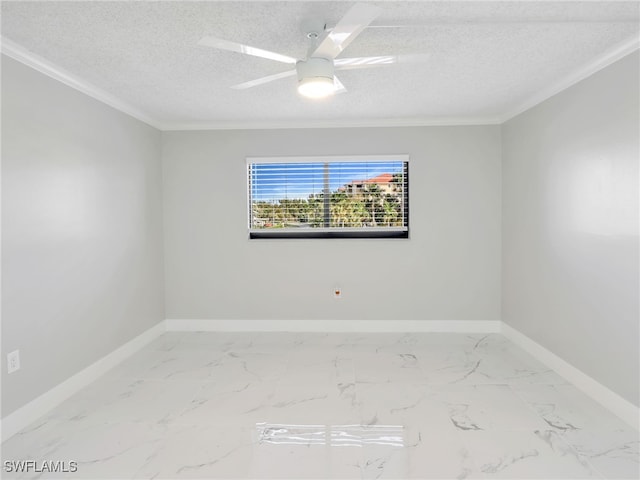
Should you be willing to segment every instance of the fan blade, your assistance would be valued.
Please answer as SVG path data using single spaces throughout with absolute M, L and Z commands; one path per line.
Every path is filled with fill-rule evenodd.
M 408 54 L 404 55 L 393 55 L 385 56 L 363 57 L 358 57 L 338 59 L 334 60 L 334 66 L 335 70 L 342 70 L 368 68 L 398 64 L 421 63 L 425 62 L 430 58 L 430 54 Z
M 382 10 L 374 6 L 360 3 L 353 6 L 331 31 L 324 37 L 311 56 L 332 59 L 336 58 L 368 25 L 380 14 Z
M 348 91 L 347 90 L 339 79 L 335 76 L 334 77 L 334 94 L 344 93 Z
M 290 64 L 295 64 L 297 59 L 284 55 L 250 46 L 213 37 L 208 36 L 202 38 L 198 43 L 198 45 L 209 47 L 246 54 Z
M 296 74 L 296 70 L 291 70 L 283 72 L 263 77 L 232 86 L 230 88 L 238 90 L 242 90 L 274 81 L 279 79 L 288 77 Z

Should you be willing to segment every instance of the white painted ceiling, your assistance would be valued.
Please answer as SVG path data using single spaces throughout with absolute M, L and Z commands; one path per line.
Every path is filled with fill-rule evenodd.
M 344 52 L 343 57 L 429 53 L 428 62 L 340 72 L 339 77 L 349 92 L 319 101 L 304 99 L 297 93 L 295 76 L 246 90 L 231 90 L 229 86 L 289 69 L 288 65 L 256 57 L 198 46 L 199 39 L 211 35 L 303 59 L 308 46 L 299 24 L 312 16 L 334 26 L 354 2 L 282 2 L 206 1 L 107 2 L 89 1 L 60 2 L 5 1 L 1 2 L 3 51 L 15 57 L 31 57 L 113 98 L 160 128 L 381 124 L 464 123 L 500 121 L 521 110 L 620 51 L 636 48 L 640 27 L 640 10 L 638 1 L 612 2 L 441 2 L 419 1 L 370 2 L 384 11 Z

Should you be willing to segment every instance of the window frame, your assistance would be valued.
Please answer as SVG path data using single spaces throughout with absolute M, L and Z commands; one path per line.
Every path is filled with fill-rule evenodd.
M 268 156 L 246 157 L 247 217 L 248 239 L 255 239 L 338 238 L 384 238 L 409 239 L 410 202 L 409 173 L 410 156 L 406 154 L 382 154 L 380 155 L 342 155 L 320 156 Z M 330 227 L 296 228 L 252 229 L 252 166 L 256 164 L 263 164 L 338 163 L 342 162 L 367 163 L 402 162 L 404 176 L 403 207 L 404 211 L 402 227 Z

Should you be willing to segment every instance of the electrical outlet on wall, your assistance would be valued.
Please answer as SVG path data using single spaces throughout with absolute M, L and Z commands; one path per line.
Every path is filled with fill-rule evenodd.
M 19 349 L 14 351 L 7 354 L 7 363 L 8 373 L 10 374 L 20 369 L 20 362 Z

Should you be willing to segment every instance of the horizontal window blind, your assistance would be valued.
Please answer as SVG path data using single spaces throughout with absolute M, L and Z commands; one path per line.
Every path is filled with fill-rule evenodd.
M 386 156 L 382 157 L 306 157 L 289 159 L 259 158 L 248 158 L 249 228 L 250 238 L 298 237 L 408 237 L 408 186 L 408 158 L 404 156 Z

